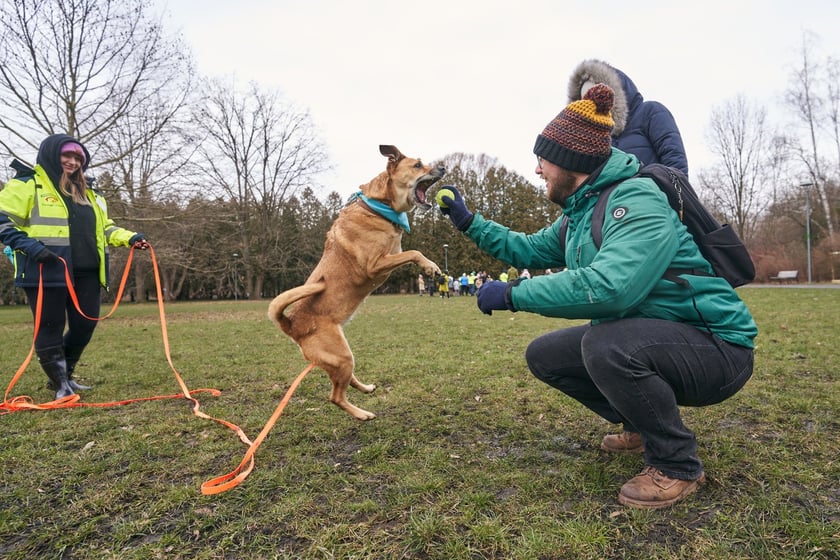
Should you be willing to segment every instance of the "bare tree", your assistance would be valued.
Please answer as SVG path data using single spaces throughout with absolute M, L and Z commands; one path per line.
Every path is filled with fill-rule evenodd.
M 298 233 L 294 230 L 282 230 L 277 219 L 289 197 L 305 187 L 312 186 L 314 177 L 329 168 L 326 155 L 308 113 L 298 110 L 282 101 L 278 93 L 264 91 L 253 83 L 245 94 L 237 92 L 235 86 L 215 81 L 206 84 L 207 99 L 196 112 L 196 122 L 201 122 L 207 135 L 201 144 L 199 159 L 209 190 L 233 202 L 236 209 L 236 240 L 226 240 L 226 246 L 241 256 L 242 270 L 245 275 L 248 295 L 258 298 L 277 251 L 289 246 L 284 242 Z
M 199 266 L 193 262 L 194 251 L 182 252 L 182 246 L 173 242 L 162 222 L 169 221 L 192 223 L 185 204 L 193 187 L 189 173 L 184 173 L 195 149 L 192 123 L 188 122 L 187 100 L 183 93 L 163 90 L 157 93 L 171 95 L 157 104 L 158 95 L 150 99 L 151 103 L 138 108 L 136 112 L 118 121 L 100 138 L 102 146 L 111 153 L 125 153 L 108 166 L 108 171 L 100 185 L 111 203 L 111 208 L 122 212 L 121 216 L 112 211 L 113 218 L 122 225 L 144 233 L 153 244 L 159 260 L 168 262 L 171 266 L 188 268 Z M 146 260 L 137 259 L 135 271 L 135 285 L 139 294 L 145 294 Z M 159 112 L 159 108 L 171 100 L 179 100 L 175 111 Z M 208 216 L 203 216 L 205 224 Z
M 736 230 L 743 240 L 749 240 L 759 215 L 769 202 L 769 194 L 764 187 L 773 185 L 773 158 L 779 157 L 778 149 L 771 150 L 773 137 L 766 129 L 766 108 L 750 103 L 744 96 L 740 95 L 713 110 L 707 135 L 707 141 L 718 162 L 714 167 L 699 174 L 701 186 L 713 196 L 713 205 Z
M 98 184 L 110 202 L 114 219 L 124 226 L 151 234 L 155 229 L 150 223 L 162 219 L 154 193 L 188 158 L 185 129 L 179 119 L 187 105 L 194 73 L 189 53 L 180 40 L 166 36 L 161 25 L 151 16 L 149 0 L 67 0 L 60 2 L 37 0 L 20 0 L 1 4 L 0 13 L 0 131 L 0 148 L 23 161 L 31 161 L 43 136 L 61 131 L 77 137 L 87 144 L 93 155 L 91 165 L 100 177 Z M 135 288 L 140 297 L 145 293 L 145 261 L 138 259 L 135 271 Z M 171 262 L 184 262 L 176 256 Z
M 159 23 L 149 16 L 150 0 L 16 0 L 0 4 L 0 116 L 0 148 L 23 161 L 29 161 L 44 136 L 60 131 L 78 137 L 97 153 L 91 165 L 106 165 L 114 162 L 149 142 L 182 106 L 192 72 L 187 49 L 177 40 L 168 38 Z M 102 141 L 116 124 L 141 115 L 149 118 L 147 128 L 123 144 Z
M 834 145 L 838 165 L 840 165 L 840 60 L 829 56 L 826 63 L 827 80 L 826 85 L 827 92 L 826 105 L 828 116 L 828 126 Z
M 818 203 L 824 215 L 827 237 L 834 239 L 835 220 L 828 194 L 827 182 L 833 179 L 825 173 L 824 155 L 820 151 L 820 140 L 824 138 L 826 122 L 829 129 L 828 133 L 834 135 L 835 143 L 840 151 L 836 123 L 838 100 L 837 84 L 831 81 L 836 78 L 837 64 L 828 64 L 826 68 L 819 64 L 814 53 L 816 37 L 813 33 L 803 33 L 800 64 L 792 73 L 789 87 L 785 94 L 785 102 L 805 129 L 806 142 L 799 146 L 798 153 L 818 197 Z M 837 165 L 833 165 L 834 174 L 837 178 Z

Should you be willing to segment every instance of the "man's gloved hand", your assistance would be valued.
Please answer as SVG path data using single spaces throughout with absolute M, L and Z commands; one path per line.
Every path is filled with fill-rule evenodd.
M 468 210 L 466 206 L 463 198 L 456 187 L 450 185 L 446 185 L 442 188 L 448 189 L 454 193 L 455 197 L 444 196 L 440 198 L 447 206 L 440 206 L 441 211 L 444 215 L 448 216 L 458 230 L 465 231 L 471 225 L 473 218 L 473 213 Z
M 46 247 L 45 247 L 40 251 L 34 255 L 34 259 L 38 262 L 44 264 L 52 263 L 56 263 L 60 262 L 59 256 Z
M 145 238 L 144 234 L 140 233 L 136 233 L 129 241 L 129 245 L 137 249 L 144 250 L 148 249 L 151 246 Z
M 508 283 L 500 281 L 492 281 L 482 285 L 478 291 L 477 296 L 477 304 L 480 310 L 485 314 L 492 315 L 492 310 L 503 310 L 516 311 L 510 301 L 508 291 L 513 285 L 517 285 L 518 282 L 512 283 Z

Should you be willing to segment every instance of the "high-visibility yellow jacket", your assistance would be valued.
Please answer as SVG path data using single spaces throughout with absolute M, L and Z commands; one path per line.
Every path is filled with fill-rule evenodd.
M 35 165 L 33 176 L 11 179 L 0 193 L 0 242 L 14 249 L 15 285 L 19 287 L 37 287 L 39 283 L 40 265 L 34 258 L 45 246 L 66 261 L 72 277 L 73 267 L 70 245 L 70 231 L 67 205 L 41 165 Z M 108 246 L 129 246 L 130 239 L 137 233 L 119 227 L 108 217 L 107 204 L 104 198 L 91 189 L 87 189 L 87 196 L 93 207 L 96 224 L 96 241 L 99 258 L 99 275 L 102 286 L 108 288 Z M 44 263 L 43 272 L 43 287 L 66 286 L 63 263 Z

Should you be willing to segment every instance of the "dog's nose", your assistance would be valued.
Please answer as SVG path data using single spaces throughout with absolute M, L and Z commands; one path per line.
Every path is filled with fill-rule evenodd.
M 446 170 L 444 166 L 438 166 L 437 168 L 437 172 L 441 175 L 445 174 Z

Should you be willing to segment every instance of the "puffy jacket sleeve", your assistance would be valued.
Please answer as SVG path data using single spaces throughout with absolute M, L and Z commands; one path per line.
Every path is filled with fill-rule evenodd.
M 476 213 L 470 226 L 464 233 L 476 243 L 479 248 L 495 258 L 510 264 L 518 268 L 534 268 L 538 269 L 553 268 L 561 268 L 566 266 L 564 255 L 559 242 L 560 220 L 532 234 L 527 234 L 513 231 L 508 228 L 490 220 L 485 219 L 481 214 Z
M 631 315 L 656 286 L 673 260 L 679 248 L 678 222 L 663 193 L 647 179 L 626 181 L 612 192 L 605 212 L 602 245 L 596 252 L 589 228 L 580 228 L 568 247 L 578 253 L 569 258 L 580 258 L 579 262 L 572 263 L 570 269 L 556 274 L 537 277 L 512 288 L 510 292 L 511 301 L 516 309 L 554 317 L 591 319 L 616 318 Z
M 644 107 L 647 114 L 641 121 L 647 125 L 646 134 L 654 151 L 660 163 L 676 168 L 688 175 L 688 163 L 685 148 L 676 122 L 670 111 L 663 104 L 653 101 L 644 103 Z

